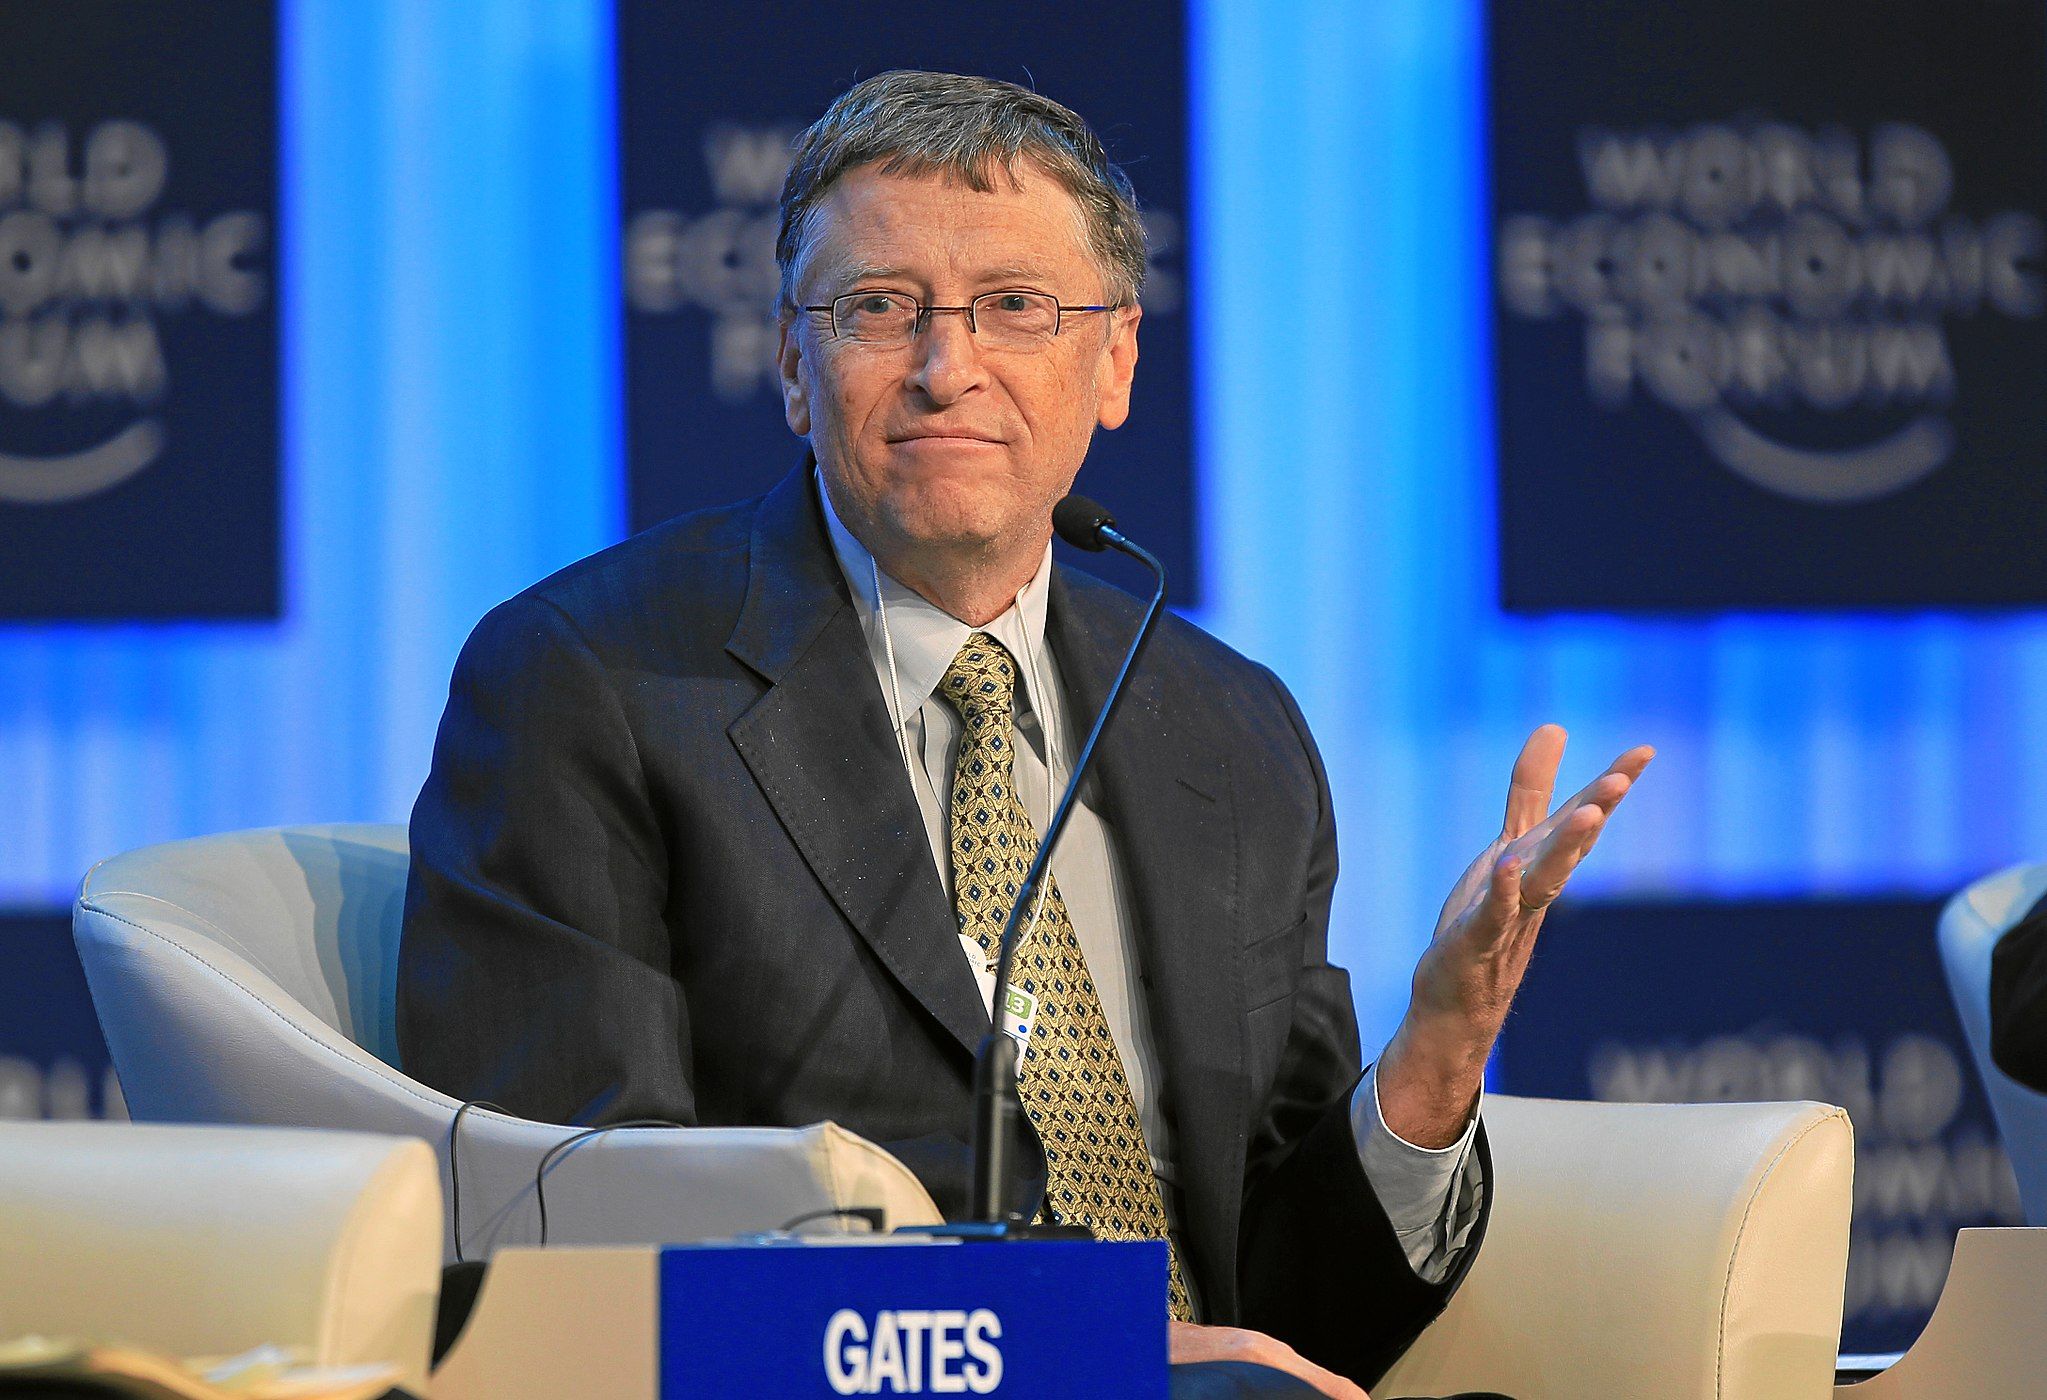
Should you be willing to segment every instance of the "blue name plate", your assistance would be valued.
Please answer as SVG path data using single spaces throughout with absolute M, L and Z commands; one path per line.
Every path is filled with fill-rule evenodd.
M 1160 1400 L 1167 1394 L 1166 1251 L 1163 1243 L 1032 1242 L 681 1246 L 663 1250 L 660 1261 L 660 1394 L 663 1400 L 862 1395 L 1015 1395 Z

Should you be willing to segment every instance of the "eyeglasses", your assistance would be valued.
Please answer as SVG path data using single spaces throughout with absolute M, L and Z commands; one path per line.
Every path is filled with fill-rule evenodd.
M 964 306 L 928 306 L 901 292 L 866 290 L 841 295 L 828 304 L 800 307 L 804 312 L 829 313 L 833 337 L 883 347 L 905 346 L 924 330 L 933 314 L 962 314 L 969 330 L 987 348 L 1011 350 L 1039 349 L 1059 333 L 1065 315 L 1113 311 L 1118 305 L 1063 305 L 1051 294 L 1022 290 L 999 290 L 981 294 Z

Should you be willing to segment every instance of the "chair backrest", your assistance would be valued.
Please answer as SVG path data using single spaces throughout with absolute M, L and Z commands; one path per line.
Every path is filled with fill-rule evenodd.
M 397 967 L 408 859 L 407 830 L 396 824 L 337 824 L 242 831 L 151 846 L 100 862 L 86 877 L 80 898 L 100 910 L 160 928 L 183 928 L 228 948 L 269 977 L 283 993 L 330 1028 L 387 1064 L 398 1064 L 395 1022 Z
M 1949 901 L 1939 920 L 1938 943 L 1950 990 L 2016 1176 L 2028 1225 L 2047 1226 L 2047 1096 L 2010 1079 L 1992 1060 L 1990 1050 L 1989 986 L 1992 956 L 1997 941 L 2047 892 L 2047 863 L 2012 867 L 1968 886 Z

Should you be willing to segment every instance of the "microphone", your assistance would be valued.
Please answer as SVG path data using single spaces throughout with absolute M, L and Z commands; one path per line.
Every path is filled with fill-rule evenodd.
M 1159 559 L 1116 530 L 1114 518 L 1096 502 L 1070 494 L 1055 505 L 1052 524 L 1062 540 L 1091 553 L 1113 548 L 1140 561 L 1153 573 L 1156 586 L 1139 628 L 1074 765 L 1067 784 L 1014 901 L 1000 937 L 991 1029 L 978 1048 L 974 1080 L 973 1168 L 967 1220 L 983 1224 L 978 1231 L 970 1224 L 959 1233 L 1019 1238 L 1032 1231 L 1007 1198 L 1010 1178 L 1010 1149 L 1022 1112 L 1017 1090 L 1019 1052 L 1015 1041 L 1000 1029 L 1023 912 L 1032 905 L 1056 843 L 1066 825 L 1099 740 L 1119 704 L 1132 671 L 1148 643 L 1165 601 L 1165 571 Z
M 1091 498 L 1069 494 L 1054 505 L 1051 520 L 1055 531 L 1063 541 L 1077 548 L 1090 552 L 1103 552 L 1109 543 L 1102 532 L 1108 529 L 1118 540 L 1123 538 L 1114 528 L 1116 523 L 1113 516 Z

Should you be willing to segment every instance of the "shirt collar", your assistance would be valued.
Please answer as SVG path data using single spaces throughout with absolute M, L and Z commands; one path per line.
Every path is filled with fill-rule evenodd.
M 999 617 L 978 629 L 952 616 L 879 568 L 870 552 L 838 517 L 819 469 L 813 469 L 833 550 L 854 602 L 883 694 L 890 690 L 889 642 L 893 641 L 895 678 L 900 721 L 917 712 L 936 690 L 952 660 L 971 633 L 977 630 L 990 634 L 1010 651 L 1018 665 L 1018 708 L 1046 712 L 1032 693 L 1032 656 L 1045 668 L 1044 638 L 1052 554 L 1049 538 L 1038 570 Z M 886 610 L 887 633 L 885 638 L 875 596 L 877 579 Z

